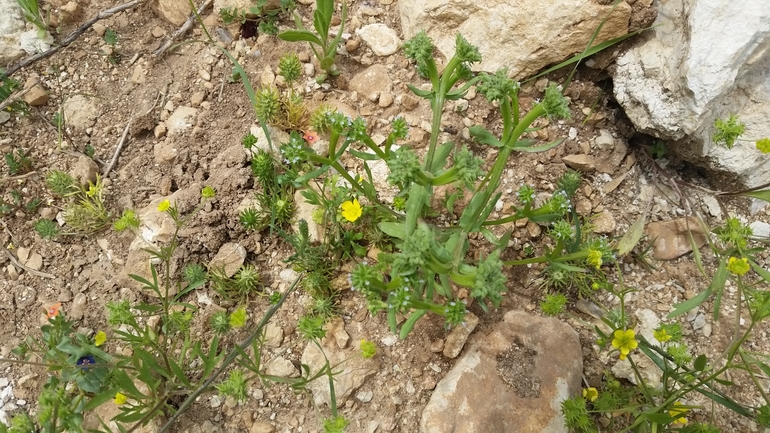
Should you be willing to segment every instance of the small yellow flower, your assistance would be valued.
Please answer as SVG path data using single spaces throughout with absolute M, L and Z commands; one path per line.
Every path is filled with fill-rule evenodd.
M 728 265 L 727 267 L 728 271 L 736 275 L 741 276 L 745 274 L 750 270 L 750 266 L 748 263 L 748 259 L 744 258 L 730 257 L 728 261 Z
M 102 345 L 106 342 L 107 338 L 106 333 L 102 331 L 98 331 L 95 336 L 94 339 L 95 344 L 97 347 Z
M 94 197 L 99 191 L 97 187 L 95 185 L 91 184 L 90 183 L 88 191 L 86 193 L 87 196 L 90 197 Z
M 633 350 L 638 347 L 638 343 L 635 338 L 635 332 L 631 329 L 626 330 L 624 331 L 619 329 L 614 332 L 614 338 L 612 342 L 613 347 L 620 350 L 620 358 L 621 360 L 625 359 L 632 349 Z
M 342 216 L 347 220 L 351 222 L 355 222 L 362 214 L 362 207 L 357 199 L 352 199 L 354 200 L 343 202 L 341 205 Z
M 582 391 L 582 397 L 591 402 L 594 402 L 598 397 L 598 392 L 596 388 L 594 387 L 590 387 L 588 388 L 584 388 Z
M 125 404 L 127 400 L 127 396 L 119 392 L 115 394 L 114 400 L 115 404 L 120 405 Z
M 162 212 L 166 212 L 170 207 L 170 201 L 167 199 L 166 199 L 159 203 L 159 204 L 157 208 L 158 211 Z
M 690 410 L 686 408 L 676 407 L 683 405 L 679 402 L 675 402 L 672 408 L 668 411 L 670 416 L 674 418 L 673 424 L 679 424 L 683 425 L 687 424 L 687 419 L 684 415 Z
M 661 329 L 659 330 L 654 330 L 653 333 L 655 339 L 660 342 L 666 342 L 670 340 L 671 339 L 671 335 L 669 335 L 665 329 Z
M 770 138 L 766 137 L 756 141 L 756 148 L 762 152 L 763 153 L 770 153 Z
M 601 251 L 595 250 L 589 250 L 588 255 L 587 261 L 590 265 L 595 266 L 598 270 L 601 266 L 602 264 L 602 255 Z

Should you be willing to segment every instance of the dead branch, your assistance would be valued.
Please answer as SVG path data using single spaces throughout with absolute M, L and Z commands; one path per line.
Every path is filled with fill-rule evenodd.
M 188 31 L 191 27 L 196 18 L 196 14 L 192 14 L 181 27 L 173 33 L 163 45 L 154 52 L 153 56 L 158 56 L 162 54 L 171 46 L 175 39 Z M 213 0 L 207 0 L 197 9 L 197 15 L 201 15 L 211 4 Z

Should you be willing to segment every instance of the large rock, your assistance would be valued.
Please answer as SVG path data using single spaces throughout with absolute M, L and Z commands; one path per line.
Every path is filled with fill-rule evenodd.
M 653 249 L 652 254 L 655 259 L 660 260 L 672 260 L 690 252 L 694 249 L 691 240 L 691 235 L 693 243 L 699 248 L 705 244 L 707 240 L 706 235 L 698 219 L 694 217 L 687 217 L 663 222 L 655 222 L 649 223 L 646 229 L 648 238 L 653 242 Z
M 601 5 L 597 2 L 581 0 L 514 1 L 481 0 L 400 0 L 399 5 L 403 37 L 409 39 L 423 29 L 431 37 L 441 53 L 448 58 L 454 54 L 456 33 L 460 33 L 470 42 L 479 47 L 484 61 L 472 67 L 476 70 L 492 72 L 506 65 L 516 79 L 524 78 L 551 64 L 557 63 L 583 50 L 604 18 L 609 17 L 595 41 L 599 43 L 627 33 L 631 9 L 627 3 L 621 2 L 613 12 L 613 5 Z
M 4 69 L 6 65 L 16 61 L 23 56 L 23 52 L 20 46 L 20 36 L 25 29 L 25 24 L 22 15 L 21 9 L 15 0 L 0 0 L 0 64 Z
M 422 414 L 420 433 L 541 432 L 545 433 L 568 432 L 560 410 L 562 401 L 581 392 L 582 354 L 578 334 L 568 325 L 556 319 L 534 316 L 521 311 L 511 311 L 504 316 L 504 320 L 496 325 L 492 332 L 476 341 L 437 386 Z
M 170 0 L 153 0 L 151 3 L 152 8 L 159 17 L 177 26 L 182 25 L 188 18 L 192 14 L 192 10 L 188 1 Z
M 712 143 L 715 119 L 735 114 L 746 124 L 745 137 L 756 139 L 770 135 L 770 81 L 766 72 L 770 66 L 770 9 L 766 0 L 749 0 L 738 2 L 727 0 L 672 0 L 654 3 L 660 8 L 655 28 L 649 31 L 647 39 L 619 58 L 614 76 L 614 94 L 638 130 L 668 141 L 671 149 L 688 160 L 716 172 L 730 174 L 733 179 L 750 186 L 770 181 L 770 156 L 760 154 L 752 142 L 738 142 L 732 151 Z

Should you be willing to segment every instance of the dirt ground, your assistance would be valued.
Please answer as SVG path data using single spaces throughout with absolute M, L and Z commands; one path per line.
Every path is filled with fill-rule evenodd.
M 26 335 L 36 335 L 45 319 L 42 308 L 61 301 L 65 313 L 78 293 L 85 293 L 89 304 L 79 328 L 87 332 L 106 328 L 104 303 L 120 298 L 139 299 L 146 295 L 117 283 L 132 236 L 107 230 L 92 236 L 42 240 L 32 228 L 38 216 L 52 217 L 60 211 L 43 181 L 48 169 L 70 170 L 88 144 L 95 149 L 95 160 L 109 163 L 128 121 L 133 118 L 129 138 L 106 182 L 106 203 L 112 216 L 119 216 L 124 209 L 138 209 L 193 182 L 207 183 L 210 162 L 225 150 L 237 145 L 256 121 L 242 84 L 230 82 L 231 64 L 219 50 L 200 43 L 184 44 L 158 58 L 151 54 L 176 27 L 158 18 L 146 4 L 98 23 L 116 31 L 121 62 L 113 65 L 102 52 L 104 43 L 96 29 L 90 29 L 68 48 L 17 73 L 14 78 L 22 82 L 34 73 L 51 93 L 49 103 L 0 125 L 0 151 L 25 148 L 37 173 L 0 186 L 7 199 L 11 186 L 45 202 L 34 216 L 20 211 L 2 218 L 1 242 L 15 256 L 21 247 L 43 256 L 42 270 L 56 278 L 43 278 L 12 267 L 5 255 L 0 255 L 0 353 L 4 358 Z M 605 163 L 605 169 L 587 172 L 578 196 L 594 214 L 610 214 L 615 227 L 610 236 L 621 236 L 646 208 L 643 191 L 656 190 L 651 221 L 666 221 L 684 215 L 686 207 L 638 146 L 650 142 L 637 135 L 612 98 L 611 81 L 606 71 L 581 67 L 568 91 L 573 117 L 570 121 L 541 122 L 542 130 L 530 134 L 544 141 L 569 136 L 564 144 L 546 153 L 515 155 L 504 175 L 502 201 L 513 205 L 517 188 L 526 182 L 541 191 L 553 190 L 556 179 L 567 170 L 562 156 L 589 153 Z M 396 341 L 389 333 L 384 316 L 369 316 L 364 300 L 353 291 L 342 290 L 338 307 L 352 340 L 366 338 L 378 344 L 378 370 L 340 410 L 352 422 L 347 432 L 417 432 L 422 410 L 436 385 L 455 362 L 433 349 L 448 335 L 439 318 L 425 316 L 406 341 Z M 406 113 L 400 101 L 408 94 L 406 84 L 420 81 L 402 53 L 379 59 L 363 43 L 353 54 L 338 57 L 341 74 L 329 89 L 315 87 L 308 77 L 307 102 L 336 101 L 351 107 L 367 120 L 371 134 L 387 135 L 388 121 L 402 112 L 412 124 L 414 145 L 420 147 L 419 124 L 430 119 L 425 101 Z M 237 242 L 249 251 L 246 261 L 261 271 L 267 294 L 286 286 L 280 275 L 292 250 L 278 235 L 248 233 L 238 224 L 238 203 L 255 192 L 253 181 L 248 176 L 220 193 L 194 222 L 198 234 L 182 239 L 180 262 L 208 263 L 224 243 Z M 248 432 L 257 421 L 269 422 L 280 432 L 318 432 L 330 409 L 313 405 L 311 397 L 278 385 L 267 388 L 255 383 L 248 403 L 233 406 L 205 395 L 178 422 L 175 432 Z M 663 319 L 673 304 L 706 288 L 710 280 L 700 275 L 689 254 L 670 262 L 655 262 L 651 270 L 630 259 L 620 264 L 626 285 L 639 289 L 627 305 L 632 312 L 648 308 Z M 237 26 L 215 31 L 237 38 L 228 48 L 240 52 L 243 66 L 256 85 L 270 67 L 275 74 L 279 57 L 290 50 L 312 58 L 307 44 L 290 44 L 267 34 L 239 42 Z M 543 293 L 538 266 L 510 270 L 509 290 L 501 307 L 489 314 L 470 308 L 482 320 L 474 333 L 483 334 L 510 309 L 523 309 L 538 315 Z M 693 352 L 714 355 L 724 350 L 733 333 L 735 289 L 729 287 L 720 322 L 711 323 L 711 303 L 700 307 L 709 322 L 708 333 L 692 327 L 693 318 L 679 317 Z M 170 164 L 156 164 L 154 128 L 177 106 L 192 105 L 195 98 L 199 115 L 184 139 L 176 141 L 177 158 Z M 598 352 L 592 318 L 576 308 L 577 294 L 571 292 L 567 313 L 561 315 L 582 337 L 586 382 L 597 387 L 605 370 L 615 362 Z M 373 63 L 384 62 L 393 81 L 396 104 L 384 109 L 362 95 L 352 96 L 346 82 Z M 265 349 L 265 360 L 277 353 L 297 363 L 306 343 L 295 332 L 297 318 L 305 311 L 311 297 L 296 291 L 273 319 L 286 333 L 281 347 Z M 445 138 L 470 143 L 463 133 L 469 122 L 499 129 L 497 111 L 480 95 L 470 100 L 467 109 L 447 111 L 444 121 Z M 0 376 L 10 380 L 18 407 L 32 411 L 47 373 L 39 367 L 0 364 Z M 92 126 L 82 129 L 67 127 L 61 139 L 52 120 L 61 104 L 77 95 L 95 96 L 99 112 Z M 528 244 L 541 253 L 544 245 L 542 230 L 537 225 L 516 227 L 509 258 L 520 257 Z M 110 0 L 80 1 L 81 17 L 60 26 L 64 35 L 96 13 L 115 5 Z M 759 431 L 757 426 L 717 407 L 713 419 L 725 431 Z M 665 174 L 714 189 L 697 170 L 674 161 L 664 166 Z M 747 221 L 770 219 L 766 208 L 751 216 L 747 199 L 724 203 L 727 213 L 744 216 Z M 727 216 L 709 211 L 708 200 L 687 189 L 695 209 L 716 225 Z M 733 397 L 745 403 L 760 403 L 746 378 L 737 377 Z M 523 84 L 522 103 L 528 109 L 542 95 L 543 79 Z M 768 354 L 767 326 L 760 327 L 750 342 L 751 349 Z M 400 30 L 395 5 L 388 5 L 375 20 Z M 248 306 L 256 318 L 269 307 L 266 298 L 255 298 Z M 602 148 L 594 140 L 603 129 L 615 138 L 613 146 Z M 366 2 L 352 1 L 351 14 L 360 16 Z M 612 307 L 618 300 L 603 294 L 596 301 Z M 212 332 L 202 323 L 195 328 L 203 340 Z M 203 34 L 197 26 L 184 39 L 202 39 Z M 707 406 L 695 416 L 707 420 L 713 415 Z M 566 73 L 555 73 L 546 79 L 562 83 Z M 713 259 L 704 249 L 704 264 L 713 270 Z M 298 10 L 307 18 L 310 9 L 300 5 Z M 221 27 L 212 17 L 205 22 Z M 695 396 L 691 403 L 706 403 Z M 2 166 L 2 179 L 10 175 Z

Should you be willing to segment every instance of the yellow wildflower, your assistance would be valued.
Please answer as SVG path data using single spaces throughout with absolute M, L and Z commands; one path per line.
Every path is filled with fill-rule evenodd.
M 353 199 L 342 203 L 341 206 L 342 216 L 347 220 L 351 222 L 355 222 L 362 214 L 362 207 L 357 199 Z
M 119 392 L 115 394 L 114 400 L 115 404 L 120 405 L 125 404 L 127 400 L 127 396 Z
M 205 186 L 202 190 L 200 195 L 204 198 L 214 198 L 216 194 L 216 193 L 215 189 L 209 186 Z
M 95 344 L 97 347 L 102 345 L 106 342 L 107 338 L 106 333 L 103 331 L 98 331 L 95 336 L 94 339 Z
M 170 201 L 167 199 L 165 199 L 158 205 L 157 210 L 161 212 L 166 212 L 170 207 Z
M 669 335 L 665 329 L 662 329 L 658 330 L 654 330 L 653 333 L 655 339 L 660 342 L 666 342 L 671 339 L 671 335 Z
M 590 387 L 588 388 L 584 388 L 582 391 L 582 397 L 591 402 L 594 402 L 598 397 L 598 392 L 596 388 L 594 387 Z
M 728 265 L 727 267 L 728 271 L 736 275 L 741 276 L 745 274 L 750 270 L 750 266 L 748 263 L 748 259 L 744 258 L 730 257 L 728 261 Z
M 635 338 L 635 332 L 631 329 L 626 330 L 624 331 L 619 329 L 614 332 L 614 338 L 612 342 L 613 347 L 620 350 L 620 360 L 625 359 L 632 349 L 633 350 L 638 347 L 638 343 Z
M 676 407 L 683 405 L 679 402 L 675 402 L 672 408 L 668 411 L 670 416 L 674 418 L 673 424 L 679 424 L 683 425 L 687 424 L 687 418 L 683 415 L 690 411 L 686 408 Z
M 588 264 L 595 266 L 598 270 L 601 267 L 602 263 L 602 255 L 601 251 L 591 249 L 588 253 L 588 257 L 587 260 Z

